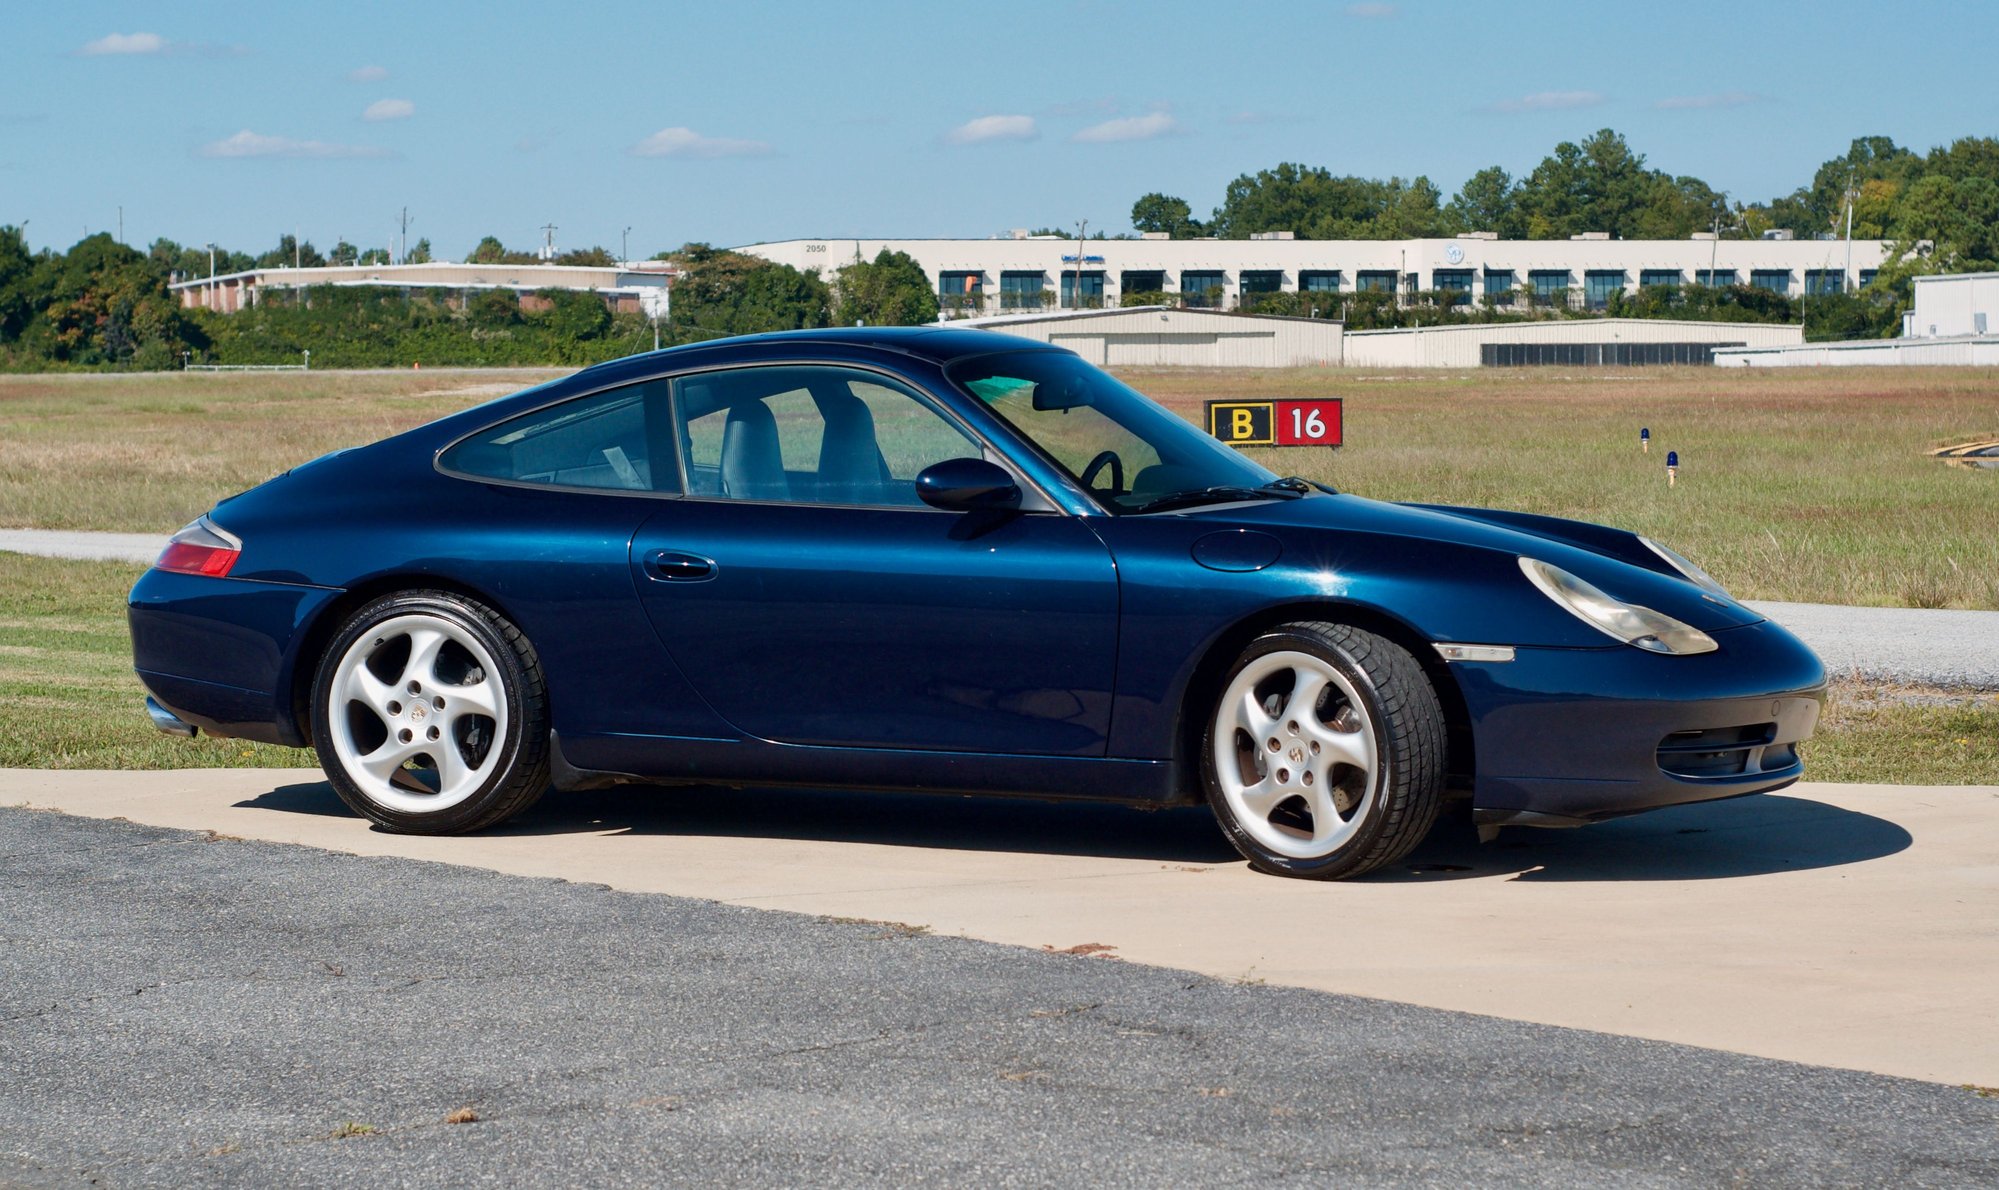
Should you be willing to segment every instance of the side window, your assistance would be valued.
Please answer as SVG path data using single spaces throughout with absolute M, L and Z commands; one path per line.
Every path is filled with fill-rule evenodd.
M 472 477 L 552 486 L 617 490 L 677 492 L 679 488 L 667 400 L 668 382 L 661 380 L 622 387 L 531 412 L 489 428 L 449 448 L 439 460 L 444 469 Z
M 681 378 L 677 403 L 691 495 L 772 502 L 918 507 L 913 480 L 924 468 L 948 458 L 981 457 L 981 446 L 907 388 L 877 373 L 828 365 L 736 369 Z

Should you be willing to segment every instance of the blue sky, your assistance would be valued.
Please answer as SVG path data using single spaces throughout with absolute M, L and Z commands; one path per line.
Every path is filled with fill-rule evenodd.
M 806 236 L 975 236 L 1044 223 L 1124 231 L 1133 199 L 1154 189 L 1185 197 L 1204 216 L 1233 177 L 1289 159 L 1370 176 L 1426 174 L 1448 194 L 1486 164 L 1524 174 L 1558 141 L 1613 126 L 1659 169 L 1698 175 L 1742 201 L 1789 191 L 1857 135 L 1883 133 L 1917 148 L 1999 131 L 1990 89 L 1999 17 L 1989 3 L 1557 3 L 1402 0 L 1398 3 L 1067 0 L 639 3 L 82 3 L 17 5 L 0 48 L 0 223 L 28 222 L 31 243 L 67 246 L 88 231 L 114 230 L 120 203 L 129 243 L 161 237 L 261 251 L 295 229 L 316 244 L 386 245 L 401 206 L 441 256 L 460 257 L 484 233 L 525 248 L 553 221 L 559 248 L 618 244 L 627 226 L 634 256 L 697 239 L 723 245 Z

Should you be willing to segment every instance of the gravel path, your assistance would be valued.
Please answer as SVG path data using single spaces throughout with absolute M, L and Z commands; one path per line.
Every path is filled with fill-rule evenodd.
M 63 558 L 151 563 L 160 553 L 167 539 L 165 534 L 134 534 L 11 528 L 0 530 L 0 551 Z
M 1999 691 L 1999 612 L 1850 607 L 1786 602 L 1756 602 L 1749 605 L 1792 630 L 1816 651 L 1834 674 L 1877 680 Z M 0 551 L 72 558 L 150 563 L 166 541 L 162 535 L 0 528 Z
M 26 1185 L 1323 1185 L 1328 1184 L 1963 1185 L 1999 1183 L 1999 1101 L 1959 1088 L 1292 989 L 1223 982 L 1163 969 L 919 934 L 878 923 L 827 919 L 45 813 L 0 809 L 0 1183 Z M 466 1107 L 478 1122 L 445 1122 Z
M 1781 602 L 1755 602 L 1753 608 L 1791 630 L 1812 647 L 1835 676 L 1853 676 L 1872 681 L 1906 682 L 1957 688 L 1999 691 L 1999 612 L 1857 607 Z

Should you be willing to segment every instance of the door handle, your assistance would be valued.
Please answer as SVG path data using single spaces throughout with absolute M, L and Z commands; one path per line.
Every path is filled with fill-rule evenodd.
M 714 560 L 688 552 L 667 550 L 651 552 L 644 560 L 644 570 L 650 578 L 661 581 L 696 582 L 711 579 L 719 572 Z

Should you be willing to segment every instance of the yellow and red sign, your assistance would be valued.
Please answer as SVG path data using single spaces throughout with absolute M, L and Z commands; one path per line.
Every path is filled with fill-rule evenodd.
M 1208 431 L 1222 442 L 1235 446 L 1265 445 L 1286 446 L 1341 446 L 1343 439 L 1342 398 L 1243 401 L 1218 400 L 1206 402 Z

